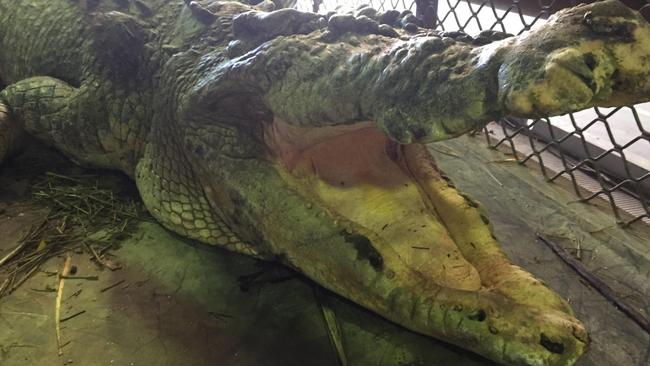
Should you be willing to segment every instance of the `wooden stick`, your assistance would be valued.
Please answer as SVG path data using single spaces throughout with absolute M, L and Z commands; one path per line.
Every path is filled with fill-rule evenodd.
M 125 282 L 125 280 L 123 279 L 119 281 L 100 290 L 100 292 L 105 292 Z
M 12 293 L 28 279 L 31 277 L 34 272 L 40 268 L 40 264 L 38 264 L 32 268 L 19 280 L 13 285 L 11 290 L 10 293 Z
M 71 257 L 69 253 L 66 256 L 63 268 L 60 276 L 59 277 L 59 284 L 57 292 L 55 307 L 55 312 L 56 334 L 58 350 L 58 355 L 62 356 L 63 352 L 62 349 L 60 325 L 61 320 L 60 311 L 64 285 L 65 278 L 69 273 L 71 266 Z
M 2 285 L 0 285 L 0 296 L 1 298 L 5 290 L 8 286 L 10 279 L 8 278 L 3 281 Z
M 91 244 L 87 244 L 86 242 L 83 242 L 83 244 L 91 253 L 97 262 L 101 265 L 107 268 L 112 271 L 119 269 L 112 265 L 110 265 L 105 261 L 104 261 L 93 247 Z M 112 246 L 111 244 L 109 247 Z
M 98 281 L 100 277 L 96 276 L 61 276 L 61 278 L 75 280 L 81 280 Z
M 61 319 L 60 321 L 61 323 L 74 318 L 85 313 L 86 311 L 87 310 L 83 310 L 76 313 Z
M 650 335 L 650 321 L 642 314 L 618 297 L 615 291 L 605 283 L 594 275 L 580 262 L 569 254 L 556 243 L 537 233 L 537 238 L 545 244 L 559 257 L 604 297 L 632 320 Z
M 338 364 L 341 366 L 347 366 L 348 364 L 344 346 L 342 334 L 338 320 L 333 310 L 326 302 L 326 296 L 321 289 L 314 285 L 312 287 L 315 299 L 321 310 L 328 335 L 332 346 L 337 356 Z
M 4 264 L 16 255 L 27 243 L 26 241 L 23 241 L 4 257 L 1 259 L 0 260 L 0 266 L 2 266 Z
M 54 173 L 55 172 L 46 172 L 46 175 L 50 177 L 53 177 L 71 181 L 76 182 L 82 182 L 81 180 L 66 176 Z

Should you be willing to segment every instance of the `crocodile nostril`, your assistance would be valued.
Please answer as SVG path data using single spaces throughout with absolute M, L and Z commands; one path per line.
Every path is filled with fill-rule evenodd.
M 486 310 L 480 309 L 479 310 L 472 313 L 468 315 L 469 320 L 473 320 L 481 322 L 485 320 L 487 316 L 487 315 L 485 311 Z
M 549 352 L 557 354 L 563 354 L 565 349 L 565 345 L 561 342 L 557 342 L 552 340 L 546 335 L 543 333 L 540 334 L 540 339 L 539 344 L 549 351 Z
M 586 65 L 589 69 L 593 71 L 596 67 L 598 63 L 596 59 L 592 53 L 585 53 L 583 57 Z

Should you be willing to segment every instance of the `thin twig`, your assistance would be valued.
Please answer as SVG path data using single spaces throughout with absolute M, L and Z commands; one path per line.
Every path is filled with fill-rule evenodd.
M 60 322 L 61 323 L 65 322 L 66 321 L 76 317 L 80 315 L 85 313 L 86 311 L 87 310 L 82 310 L 76 313 L 61 319 Z
M 65 279 L 78 280 L 86 280 L 95 281 L 99 280 L 99 277 L 95 275 L 96 276 L 60 276 Z
M 650 335 L 650 321 L 642 314 L 618 297 L 615 291 L 605 283 L 594 275 L 579 261 L 570 255 L 556 243 L 537 233 L 536 237 L 545 244 L 559 257 L 604 297 L 632 320 Z
M 32 194 L 37 200 L 45 202 L 50 207 L 50 211 L 40 225 L 32 227 L 17 243 L 17 247 L 12 249 L 10 253 L 3 253 L 4 257 L 0 261 L 0 266 L 4 268 L 10 265 L 5 272 L 7 277 L 0 280 L 3 287 L 0 295 L 12 292 L 25 281 L 48 259 L 73 251 L 79 250 L 86 237 L 110 225 L 111 229 L 107 231 L 107 240 L 110 244 L 100 249 L 88 248 L 101 265 L 115 271 L 121 267 L 104 257 L 104 252 L 114 247 L 114 241 L 118 240 L 118 235 L 129 234 L 136 222 L 133 218 L 137 218 L 140 206 L 131 200 L 114 194 L 111 190 L 100 187 L 98 177 L 94 175 L 81 175 L 67 176 L 49 172 L 44 180 L 35 184 L 32 189 Z M 99 278 L 91 276 L 82 279 L 94 280 Z M 46 247 L 39 243 L 47 243 Z M 62 273 L 57 274 L 66 278 Z M 69 277 L 78 279 L 83 277 Z
M 340 366 L 347 366 L 348 363 L 343 341 L 341 329 L 336 315 L 330 306 L 326 302 L 325 296 L 320 288 L 313 286 L 312 289 L 317 303 L 321 310 L 328 335 L 332 346 L 336 353 L 338 362 Z
M 442 149 L 429 145 L 429 148 L 434 151 L 441 154 L 452 157 L 457 158 L 462 158 L 459 155 L 452 152 L 442 150 Z
M 22 248 L 24 248 L 27 243 L 26 241 L 23 241 L 19 244 L 10 252 L 4 257 L 0 260 L 0 267 L 11 259 L 18 253 L 19 253 Z
M 78 183 L 80 183 L 83 181 L 71 177 L 58 174 L 57 174 L 53 172 L 48 172 L 45 174 L 49 177 L 54 177 L 70 181 Z
M 496 164 L 505 163 L 517 163 L 518 161 L 519 160 L 512 158 L 508 158 L 510 159 L 491 160 L 486 162 L 489 163 L 498 163 Z
M 108 264 L 107 262 L 103 260 L 100 256 L 95 250 L 92 245 L 88 244 L 85 241 L 83 244 L 91 253 L 95 259 L 98 263 L 112 271 L 116 270 L 117 268 L 113 265 Z M 112 246 L 112 244 L 108 246 Z
M 60 325 L 61 318 L 60 315 L 61 302 L 62 298 L 65 279 L 64 277 L 68 275 L 70 271 L 71 267 L 71 255 L 67 253 L 61 275 L 59 278 L 59 284 L 57 292 L 55 307 L 56 339 L 57 337 L 58 353 L 60 357 L 63 353 L 62 349 Z
M 499 185 L 499 186 L 503 187 L 503 183 L 496 178 L 488 168 L 483 167 L 484 169 L 491 178 L 496 181 Z
M 0 285 L 0 296 L 1 298 L 5 290 L 8 286 L 10 279 L 8 278 L 3 281 L 2 285 Z
M 235 318 L 234 316 L 222 313 L 216 312 L 207 312 L 216 319 L 220 321 L 225 322 L 228 320 L 226 319 L 231 319 Z
M 79 295 L 82 291 L 82 289 L 78 289 L 78 290 L 73 293 L 74 294 L 69 295 L 66 299 L 66 301 L 74 297 L 80 296 Z
M 126 281 L 123 279 L 107 287 L 100 290 L 100 292 L 104 292 L 109 290 L 121 284 Z
M 14 291 L 20 286 L 29 278 L 30 278 L 32 274 L 38 270 L 40 266 L 40 264 L 39 264 L 30 269 L 22 278 L 13 285 L 11 290 L 10 293 Z

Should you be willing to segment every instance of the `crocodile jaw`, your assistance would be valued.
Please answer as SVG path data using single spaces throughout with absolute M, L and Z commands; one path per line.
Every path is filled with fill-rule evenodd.
M 361 122 L 353 125 L 321 128 L 296 128 L 276 119 L 265 129 L 265 140 L 278 170 L 285 180 L 311 206 L 324 208 L 351 238 L 361 232 L 371 247 L 358 251 L 356 258 L 360 267 L 365 260 L 378 272 L 398 279 L 389 285 L 387 298 L 376 298 L 375 289 L 362 287 L 330 263 L 324 276 L 309 274 L 313 279 L 383 316 L 417 332 L 443 339 L 507 364 L 571 365 L 584 351 L 589 339 L 585 330 L 562 299 L 529 274 L 511 264 L 499 248 L 486 219 L 477 208 L 478 204 L 459 193 L 441 176 L 424 144 L 398 145 L 385 136 L 372 122 Z M 287 262 L 303 271 L 306 266 L 319 267 L 319 257 L 308 258 L 304 254 Z M 436 303 L 441 300 L 460 312 L 445 310 L 446 305 Z M 430 306 L 424 317 L 419 308 Z M 321 253 L 329 257 L 336 253 Z M 350 260 L 341 255 L 340 261 Z
M 329 209 L 335 215 L 356 223 L 386 241 L 406 265 L 426 277 L 439 286 L 475 291 L 481 287 L 479 273 L 461 254 L 410 170 L 402 146 L 390 140 L 373 123 L 363 123 L 342 127 L 330 127 L 313 129 L 291 127 L 277 119 L 268 131 L 268 143 L 291 175 L 296 178 L 305 194 Z

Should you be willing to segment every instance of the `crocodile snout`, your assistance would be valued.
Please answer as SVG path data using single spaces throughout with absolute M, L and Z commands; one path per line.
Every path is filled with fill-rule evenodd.
M 510 46 L 503 60 L 499 74 L 499 101 L 507 114 L 530 118 L 558 115 L 595 106 L 617 106 L 642 102 L 650 92 L 650 24 L 638 13 L 615 1 L 606 1 L 600 3 L 580 6 L 559 12 L 543 24 L 520 37 Z

